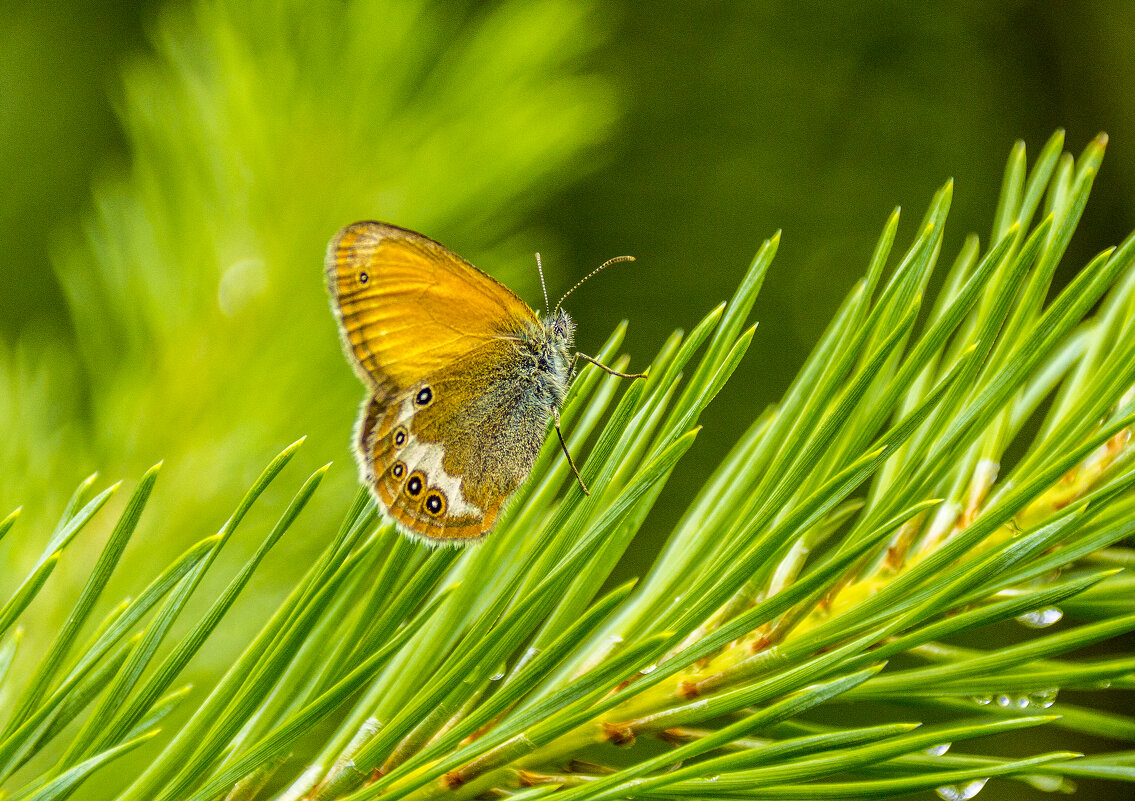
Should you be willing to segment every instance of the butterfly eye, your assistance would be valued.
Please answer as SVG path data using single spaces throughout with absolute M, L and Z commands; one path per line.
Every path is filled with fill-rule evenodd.
M 368 283 L 369 279 L 369 274 L 363 270 L 358 273 L 357 279 L 359 283 L 364 285 Z
M 406 442 L 408 434 L 405 428 L 400 426 L 395 430 L 393 438 L 394 444 L 398 447 L 402 447 Z
M 396 461 L 391 468 L 391 473 L 396 479 L 400 479 L 406 474 L 406 467 L 404 463 L 400 461 Z
M 423 407 L 427 405 L 432 401 L 433 397 L 432 391 L 430 387 L 426 386 L 419 391 L 415 397 L 416 404 Z
M 439 491 L 435 490 L 431 490 L 427 496 L 424 504 L 427 511 L 434 517 L 439 517 L 444 513 L 446 506 L 444 495 Z
M 405 489 L 407 495 L 413 498 L 420 496 L 424 487 L 424 475 L 419 472 L 414 472 L 410 477 L 406 484 Z

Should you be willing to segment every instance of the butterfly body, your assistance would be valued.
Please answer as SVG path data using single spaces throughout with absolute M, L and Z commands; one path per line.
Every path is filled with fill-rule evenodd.
M 552 418 L 562 406 L 570 382 L 574 323 L 561 308 L 542 320 L 511 291 L 436 242 L 411 231 L 376 222 L 361 222 L 345 227 L 330 242 L 326 263 L 327 281 L 347 356 L 369 389 L 354 435 L 361 477 L 381 506 L 407 533 L 436 543 L 475 540 L 490 532 L 505 501 L 528 476 Z

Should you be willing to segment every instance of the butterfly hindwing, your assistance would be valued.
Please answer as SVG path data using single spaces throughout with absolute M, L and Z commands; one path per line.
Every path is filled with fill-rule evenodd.
M 431 376 L 387 404 L 372 397 L 364 407 L 357 439 L 363 473 L 379 499 L 395 519 L 413 533 L 441 541 L 481 537 L 491 529 L 505 499 L 511 495 L 528 474 L 544 439 L 550 408 L 542 411 L 523 370 L 516 367 L 516 351 L 503 342 L 500 352 L 481 351 L 460 361 L 442 374 Z
M 387 511 L 406 531 L 429 539 L 449 541 L 476 539 L 490 531 L 506 495 L 486 495 L 471 499 L 462 476 L 446 468 L 447 445 L 420 439 L 415 430 L 422 418 L 431 416 L 430 409 L 408 414 L 403 410 L 413 402 L 412 394 L 385 408 L 373 398 L 369 400 L 363 414 L 359 435 L 359 450 L 362 466 L 376 497 Z

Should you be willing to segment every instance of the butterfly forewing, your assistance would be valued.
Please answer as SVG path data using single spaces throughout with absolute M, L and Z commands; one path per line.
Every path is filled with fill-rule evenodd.
M 327 260 L 328 284 L 346 348 L 364 379 L 387 391 L 407 388 L 423 377 L 451 364 L 456 357 L 499 335 L 514 334 L 524 321 L 537 321 L 533 312 L 510 290 L 436 242 L 417 233 L 378 222 L 360 222 L 346 227 L 330 242 Z

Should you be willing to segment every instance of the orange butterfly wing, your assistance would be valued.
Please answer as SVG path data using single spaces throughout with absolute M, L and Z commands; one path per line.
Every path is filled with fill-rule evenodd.
M 366 221 L 346 226 L 330 241 L 326 262 L 327 281 L 343 341 L 355 369 L 380 400 L 405 390 L 426 376 L 499 337 L 516 335 L 526 323 L 539 323 L 531 309 L 509 289 L 440 244 L 418 233 L 380 222 Z
M 451 541 L 478 538 L 491 530 L 502 503 L 522 478 L 508 471 L 477 471 L 474 466 L 483 463 L 478 432 L 488 420 L 462 420 L 482 408 L 477 393 L 487 375 L 507 373 L 517 353 L 510 342 L 527 327 L 540 325 L 534 312 L 514 293 L 437 242 L 411 231 L 378 222 L 359 222 L 342 229 L 329 244 L 325 273 L 348 359 L 374 394 L 363 404 L 355 439 L 362 477 L 384 508 L 407 532 L 433 540 Z M 428 380 L 432 397 L 425 405 L 415 402 Z
M 400 414 L 400 405 L 384 406 L 372 396 L 364 404 L 355 438 L 361 472 L 372 493 L 404 531 L 434 541 L 458 541 L 479 539 L 492 529 L 504 501 L 516 486 L 495 492 L 478 492 L 476 486 L 469 487 L 468 476 L 447 472 L 446 448 L 420 437 L 434 427 L 428 423 L 419 430 L 421 413 L 408 417 Z M 406 446 L 396 445 L 399 437 L 405 438 Z M 420 484 L 411 483 L 416 476 Z

